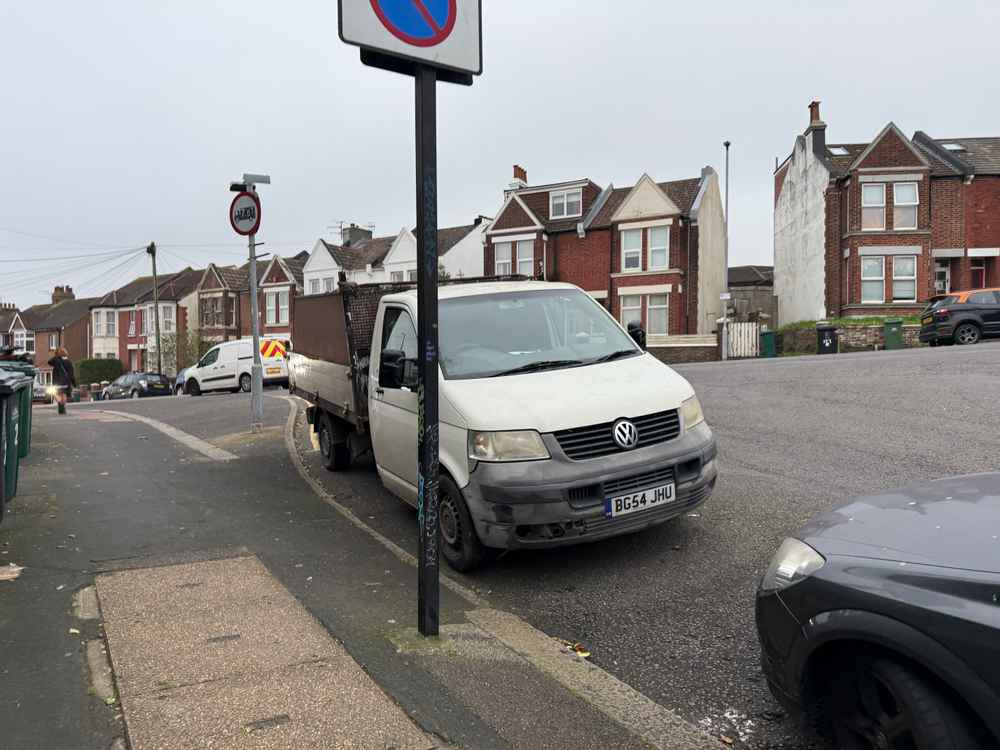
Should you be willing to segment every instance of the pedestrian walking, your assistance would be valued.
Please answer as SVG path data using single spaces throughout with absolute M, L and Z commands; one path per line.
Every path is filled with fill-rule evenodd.
M 64 414 L 66 410 L 65 405 L 72 391 L 76 384 L 74 367 L 66 348 L 60 347 L 55 350 L 55 355 L 47 362 L 52 368 L 53 383 L 57 389 L 56 399 L 58 406 L 58 413 Z

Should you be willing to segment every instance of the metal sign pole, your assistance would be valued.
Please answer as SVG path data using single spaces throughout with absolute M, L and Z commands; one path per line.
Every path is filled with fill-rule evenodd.
M 261 432 L 263 420 L 262 393 L 263 384 L 262 377 L 262 363 L 260 353 L 259 318 L 258 292 L 255 233 L 250 233 L 249 238 L 249 285 L 250 307 L 253 356 L 251 371 L 251 432 Z M 251 185 L 250 190 L 255 191 Z M 239 301 L 237 296 L 236 305 Z
M 439 631 L 439 538 L 438 487 L 439 465 L 438 352 L 438 290 L 436 128 L 436 70 L 419 64 L 415 69 L 416 155 L 416 192 L 418 259 L 418 445 L 418 631 L 425 636 L 436 636 Z

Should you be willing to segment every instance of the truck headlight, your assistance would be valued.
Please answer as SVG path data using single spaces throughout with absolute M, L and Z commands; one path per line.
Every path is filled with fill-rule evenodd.
M 765 591 L 779 591 L 795 584 L 810 576 L 825 565 L 825 559 L 818 552 L 808 545 L 794 538 L 786 538 L 775 554 L 761 582 L 761 588 Z
M 685 430 L 689 430 L 705 421 L 705 419 L 700 402 L 697 396 L 693 396 L 682 402 L 680 411 L 682 420 Z
M 469 431 L 469 458 L 477 461 L 498 462 L 540 460 L 549 459 L 550 455 L 539 433 L 535 430 L 487 432 Z

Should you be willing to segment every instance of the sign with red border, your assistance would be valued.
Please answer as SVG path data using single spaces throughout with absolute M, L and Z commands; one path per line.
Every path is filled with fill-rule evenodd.
M 343 41 L 383 55 L 466 74 L 479 75 L 482 69 L 481 20 L 481 0 L 339 0 L 339 32 Z
M 258 196 L 254 193 L 245 191 L 237 194 L 231 203 L 230 212 L 230 224 L 238 234 L 245 236 L 255 234 L 259 229 L 261 218 L 261 205 Z

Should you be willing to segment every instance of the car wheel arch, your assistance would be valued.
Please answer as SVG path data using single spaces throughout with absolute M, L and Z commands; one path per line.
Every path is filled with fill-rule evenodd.
M 996 715 L 995 708 L 1000 697 L 958 656 L 935 639 L 903 622 L 880 614 L 859 610 L 838 610 L 815 616 L 803 625 L 802 649 L 794 649 L 791 658 L 794 678 L 799 685 L 806 708 L 812 707 L 814 713 L 823 691 L 825 669 L 834 669 L 864 652 L 893 659 L 917 669 L 948 692 L 977 719 L 1000 743 L 1000 716 Z

